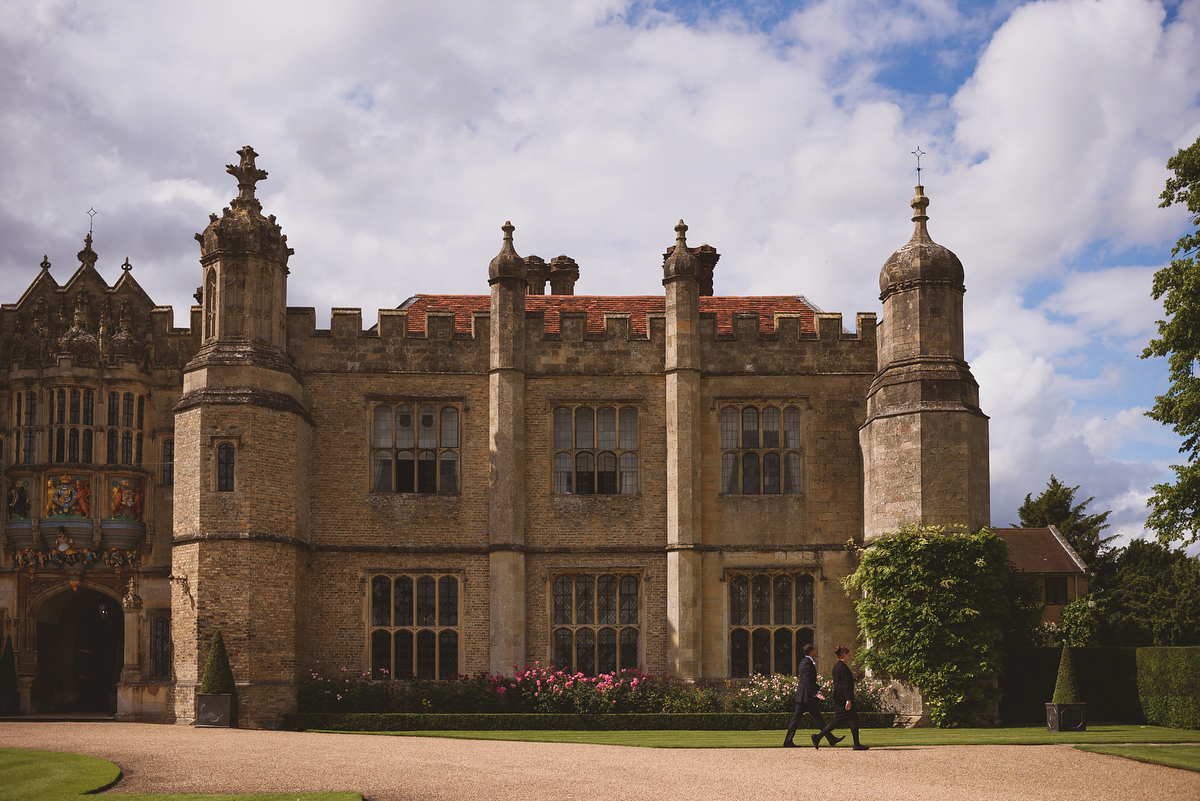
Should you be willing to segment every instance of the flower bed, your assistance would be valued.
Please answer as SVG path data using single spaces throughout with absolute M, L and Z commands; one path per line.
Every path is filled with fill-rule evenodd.
M 299 713 L 394 713 L 429 716 L 466 715 L 477 716 L 548 715 L 552 716 L 675 715 L 716 717 L 778 715 L 789 716 L 793 708 L 797 682 L 796 677 L 755 675 L 745 680 L 729 680 L 721 688 L 698 686 L 676 678 L 627 670 L 591 677 L 539 664 L 515 670 L 512 676 L 480 674 L 447 680 L 422 680 L 409 677 L 392 681 L 380 681 L 342 669 L 327 676 L 317 665 L 300 684 L 298 699 Z M 859 682 L 858 693 L 860 716 L 882 712 L 882 683 L 869 679 Z M 831 681 L 818 679 L 826 699 L 822 707 L 827 715 L 833 714 Z M 734 721 L 716 728 L 760 728 Z M 693 724 L 650 728 L 697 728 Z M 461 728 L 495 728 L 481 724 Z M 524 728 L 557 728 L 524 724 Z M 587 726 L 570 725 L 565 728 L 595 728 Z M 761 728 L 778 728 L 774 722 Z M 601 728 L 625 728 L 603 724 Z

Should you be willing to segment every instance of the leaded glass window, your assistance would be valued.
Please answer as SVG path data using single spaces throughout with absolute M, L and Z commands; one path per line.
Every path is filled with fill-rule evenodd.
M 609 673 L 624 669 L 636 669 L 640 663 L 640 600 L 641 580 L 637 575 L 606 573 L 596 574 L 559 574 L 551 580 L 551 619 L 550 658 L 555 666 L 592 676 Z
M 460 601 L 460 577 L 455 574 L 395 574 L 374 575 L 369 582 L 369 631 L 367 644 L 372 678 L 377 679 L 452 679 L 460 673 Z
M 793 675 L 798 668 L 798 657 L 805 643 L 814 641 L 814 581 L 810 575 L 757 573 L 729 575 L 729 640 L 730 676 L 736 678 L 749 677 L 753 672 L 768 675 L 775 673 Z
M 398 403 L 373 406 L 371 417 L 371 487 L 373 492 L 433 494 L 459 494 L 461 490 L 461 407 L 456 404 L 420 404 Z
M 795 405 L 722 405 L 719 415 L 721 457 L 720 494 L 803 494 L 801 408 Z
M 552 411 L 552 440 L 555 451 L 551 461 L 554 494 L 635 494 L 639 493 L 638 426 L 638 410 L 634 407 L 592 406 L 559 406 Z

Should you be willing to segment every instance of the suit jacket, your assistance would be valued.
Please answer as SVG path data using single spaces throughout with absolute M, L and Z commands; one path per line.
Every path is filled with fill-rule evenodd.
M 801 659 L 798 676 L 799 680 L 796 695 L 796 702 L 801 704 L 816 703 L 819 690 L 816 677 L 816 666 L 811 657 L 806 656 Z
M 837 710 L 844 710 L 847 701 L 854 701 L 855 697 L 854 690 L 854 677 L 848 666 L 839 659 L 833 666 L 833 697 Z

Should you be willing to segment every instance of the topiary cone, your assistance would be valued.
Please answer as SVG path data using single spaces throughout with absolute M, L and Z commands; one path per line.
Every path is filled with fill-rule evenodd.
M 1052 704 L 1068 704 L 1083 703 L 1077 686 L 1073 662 L 1072 648 L 1064 644 L 1062 651 L 1055 689 L 1052 699 Z
M 206 694 L 235 694 L 234 678 L 220 631 L 216 631 L 212 638 L 208 658 L 201 678 L 200 692 Z

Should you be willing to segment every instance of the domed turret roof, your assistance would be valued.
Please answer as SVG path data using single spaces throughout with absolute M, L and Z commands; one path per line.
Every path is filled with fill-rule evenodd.
M 928 217 L 925 212 L 930 200 L 924 195 L 923 186 L 917 185 L 915 195 L 910 204 L 914 210 L 914 233 L 906 245 L 894 253 L 885 263 L 880 274 L 881 300 L 894 292 L 918 283 L 946 283 L 962 289 L 964 285 L 964 271 L 961 262 L 955 254 L 947 248 L 934 242 L 929 236 L 926 225 Z
M 525 261 L 517 254 L 514 248 L 512 234 L 515 228 L 509 220 L 500 229 L 505 233 L 500 253 L 489 263 L 489 279 L 494 280 L 502 278 L 519 278 L 524 280 L 527 274 Z

